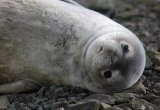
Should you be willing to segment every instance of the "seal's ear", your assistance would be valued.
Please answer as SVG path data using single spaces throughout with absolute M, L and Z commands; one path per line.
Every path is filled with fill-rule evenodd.
M 72 0 L 59 0 L 61 1 L 72 4 L 73 5 L 74 5 L 78 6 L 83 7 L 83 6 Z

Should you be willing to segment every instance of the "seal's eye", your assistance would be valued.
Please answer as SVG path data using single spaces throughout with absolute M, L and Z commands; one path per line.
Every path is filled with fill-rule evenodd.
M 110 71 L 104 71 L 103 74 L 104 78 L 107 79 L 111 78 L 112 76 L 112 72 Z
M 129 46 L 125 44 L 121 44 L 122 50 L 124 54 L 128 52 L 129 52 Z

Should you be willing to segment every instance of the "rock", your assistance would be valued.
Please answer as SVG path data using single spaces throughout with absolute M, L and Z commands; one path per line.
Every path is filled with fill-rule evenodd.
M 77 102 L 76 97 L 68 97 L 69 104 L 75 104 Z
M 42 99 L 37 99 L 35 103 L 37 105 L 38 105 L 46 101 L 48 99 L 46 98 L 40 98 Z
M 55 95 L 54 94 L 57 87 L 55 86 L 50 86 L 50 88 L 46 91 L 45 96 L 46 96 L 50 99 L 54 99 L 55 97 Z
M 57 87 L 59 88 L 56 88 L 54 92 L 55 98 L 64 98 L 61 96 L 64 96 L 64 94 L 67 95 L 65 89 L 66 88 L 61 87 Z
M 99 100 L 97 101 L 101 102 L 112 105 L 114 104 L 114 97 L 113 99 L 110 95 L 100 94 L 93 94 L 89 96 L 84 99 L 85 100 Z
M 152 66 L 153 64 L 151 60 L 147 55 L 146 57 L 146 63 L 145 68 L 148 68 Z
M 142 104 L 137 104 L 132 107 L 136 110 L 146 110 L 146 107 Z
M 41 89 L 37 91 L 37 95 L 42 96 L 45 94 L 45 87 L 42 87 Z
M 68 95 L 68 88 L 69 90 L 68 86 L 62 87 L 64 86 L 59 87 L 61 86 L 54 86 L 54 85 L 52 86 L 46 91 L 45 95 L 50 99 L 54 99 L 56 101 L 60 101 L 58 102 L 67 100 L 66 97 L 68 97 L 69 93 Z
M 150 110 L 159 110 L 160 108 L 155 105 L 148 102 L 142 99 L 136 98 L 134 100 L 133 98 L 130 102 L 131 105 L 134 110 L 147 110 L 145 109 Z
M 150 102 L 151 103 L 159 107 L 160 107 L 160 97 L 156 99 L 155 99 Z
M 111 108 L 101 109 L 104 110 L 124 110 L 118 107 L 109 107 Z
M 151 101 L 159 97 L 153 94 L 146 94 L 148 95 L 144 95 L 143 98 L 145 100 L 150 102 Z
M 124 103 L 124 104 L 115 105 L 115 106 L 120 108 L 124 110 L 132 110 L 131 107 L 132 106 L 128 103 Z
M 9 103 L 7 96 L 0 96 L 0 110 L 7 110 L 7 105 L 8 107 Z
M 154 69 L 158 72 L 160 72 L 160 66 L 156 66 Z
M 8 106 L 8 110 L 17 110 L 14 103 L 13 103 Z
M 53 109 L 56 110 L 65 110 L 62 106 L 61 108 Z
M 80 93 L 77 95 L 83 99 L 85 97 L 89 95 L 86 93 Z
M 136 0 L 135 3 L 138 2 L 136 3 L 141 3 L 146 5 L 147 6 L 151 6 L 156 2 L 154 2 L 150 0 Z
M 131 87 L 125 90 L 124 92 L 131 93 L 142 94 L 146 94 L 146 89 L 144 85 L 143 86 L 142 81 L 139 81 Z
M 160 92 L 160 82 L 158 82 L 156 83 L 152 86 L 157 92 Z
M 51 106 L 48 105 L 50 104 L 43 103 L 43 109 L 45 110 L 49 110 Z
M 101 10 L 105 10 L 109 8 L 113 8 L 114 6 L 114 1 L 116 0 L 74 0 L 84 6 L 89 8 Z
M 144 70 L 143 74 L 148 77 L 149 76 L 153 76 L 152 71 L 153 70 Z
M 55 101 L 59 102 L 63 102 L 68 100 L 65 98 L 59 98 Z
M 42 110 L 44 109 L 40 106 L 36 109 L 38 110 Z M 30 109 L 29 108 L 29 110 L 30 110 Z
M 160 52 L 157 52 L 156 56 L 155 54 L 155 58 L 157 65 L 159 65 L 160 67 Z
M 132 93 L 115 93 L 113 96 L 115 100 L 115 104 L 118 104 L 127 103 L 132 99 L 136 97 L 139 97 L 139 95 Z
M 106 109 L 111 107 L 111 105 L 103 103 L 100 103 L 100 104 L 102 107 L 102 109 Z
M 72 104 L 68 105 L 69 106 L 65 109 L 68 110 L 99 110 L 101 106 L 99 102 L 95 100 L 90 101 L 92 100 L 84 102 L 80 102 L 76 104 Z
M 160 77 L 155 75 L 156 76 L 148 77 L 148 80 L 155 82 L 153 83 L 158 83 L 160 81 Z
M 64 108 L 68 106 L 68 103 L 66 102 L 56 102 L 51 105 L 51 110 L 60 109 L 58 108 L 63 108 L 64 106 Z
M 142 74 L 142 75 L 139 80 L 143 82 L 144 81 L 148 78 L 146 76 Z
M 28 105 L 31 110 L 33 110 L 37 108 L 35 104 L 31 103 L 28 104 Z
M 155 65 L 159 65 L 160 67 L 160 52 L 154 51 L 147 51 L 146 53 L 149 57 L 153 63 Z

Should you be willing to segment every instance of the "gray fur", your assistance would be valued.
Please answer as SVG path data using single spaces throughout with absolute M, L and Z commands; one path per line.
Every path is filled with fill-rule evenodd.
M 0 83 L 3 84 L 9 83 L 21 80 L 31 80 L 39 84 L 48 86 L 53 84 L 58 85 L 69 85 L 76 86 L 88 89 L 95 92 L 106 93 L 104 92 L 115 90 L 120 90 L 128 87 L 134 84 L 142 74 L 144 68 L 145 60 L 144 48 L 138 38 L 130 31 L 119 24 L 100 14 L 85 8 L 81 7 L 57 0 L 1 0 L 0 3 L 0 72 Z M 90 56 L 94 56 L 94 49 L 99 47 L 92 48 L 91 44 L 96 45 L 92 42 L 97 42 L 97 38 L 103 39 L 104 37 L 106 41 L 110 42 L 110 39 L 115 39 L 115 43 L 118 47 L 114 46 L 116 50 L 120 52 L 120 56 L 122 56 L 119 47 L 119 42 L 123 41 L 129 43 L 131 49 L 129 52 L 128 56 L 124 56 L 129 59 L 126 59 L 118 56 L 114 58 L 115 62 L 122 61 L 121 64 L 122 65 L 120 70 L 123 70 L 125 76 L 119 74 L 119 77 L 115 78 L 106 81 L 101 75 L 100 80 L 95 78 L 97 78 L 97 70 L 91 68 L 95 67 L 91 67 L 92 59 L 95 60 Z M 110 43 L 104 43 L 105 48 L 106 50 L 100 55 L 104 56 Z M 133 68 L 132 61 L 136 64 L 137 68 Z M 129 65 L 127 69 L 123 69 L 127 66 L 125 65 Z M 102 45 L 103 43 L 98 43 L 98 45 Z M 123 77 L 126 82 L 122 81 Z M 109 48 L 113 49 L 113 45 Z M 111 53 L 107 53 L 107 55 L 111 55 Z M 101 63 L 104 65 L 110 65 L 105 63 L 106 64 Z M 117 84 L 120 84 L 119 89 Z M 134 54 L 132 57 L 132 52 Z M 133 71 L 129 70 L 133 69 Z

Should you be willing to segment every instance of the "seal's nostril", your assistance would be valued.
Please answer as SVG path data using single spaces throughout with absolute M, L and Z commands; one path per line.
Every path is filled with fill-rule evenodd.
M 121 44 L 122 49 L 123 53 L 125 53 L 129 52 L 129 46 L 125 44 Z
M 104 78 L 107 79 L 111 78 L 112 76 L 112 72 L 110 71 L 105 71 L 103 74 Z
M 128 45 L 124 45 L 123 49 L 125 50 L 123 51 L 128 51 L 129 49 Z
M 101 46 L 98 51 L 98 53 L 102 51 L 103 50 L 103 46 Z

